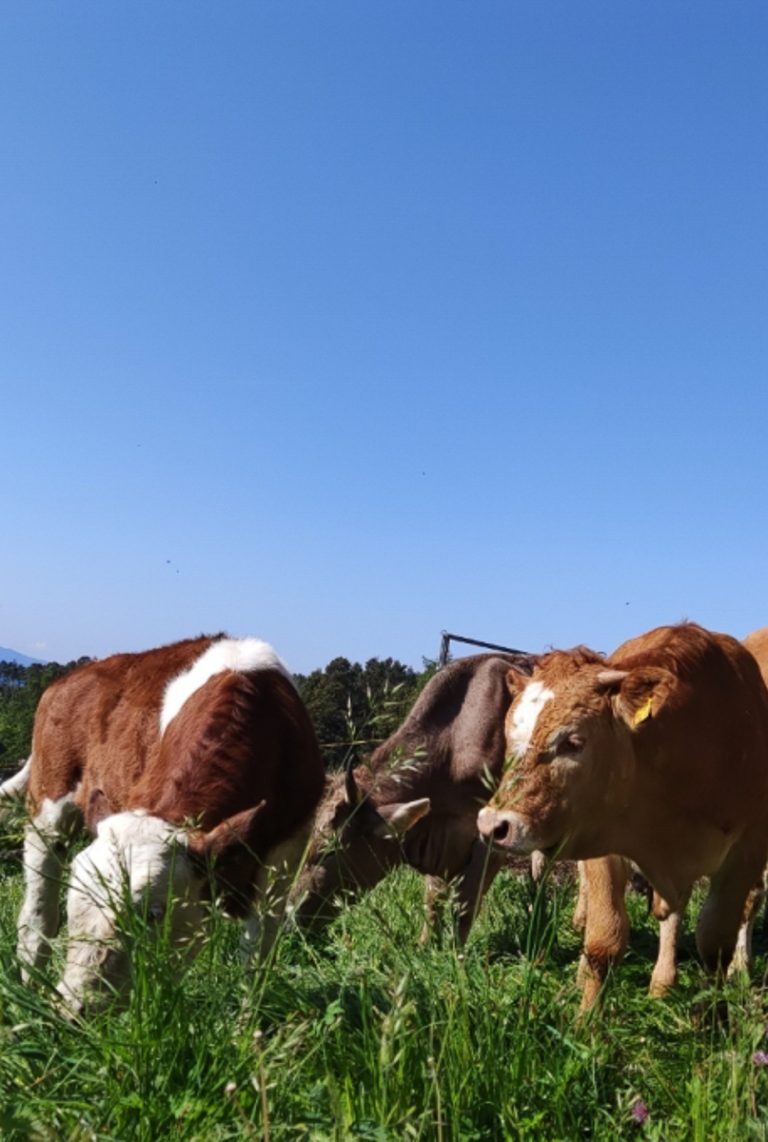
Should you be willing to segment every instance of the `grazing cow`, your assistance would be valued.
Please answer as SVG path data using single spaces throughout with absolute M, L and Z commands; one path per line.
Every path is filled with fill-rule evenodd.
M 193 949 L 212 895 L 221 898 L 229 914 L 246 919 L 251 936 L 256 936 L 255 900 L 263 894 L 272 868 L 278 869 L 277 909 L 288 888 L 279 878 L 292 876 L 303 853 L 315 808 L 323 791 L 324 771 L 312 724 L 284 665 L 269 645 L 255 639 L 234 640 L 221 635 L 188 640 L 140 654 L 121 654 L 85 665 L 51 685 L 42 695 L 35 721 L 32 753 L 27 772 L 27 803 L 31 819 L 24 845 L 26 892 L 19 919 L 19 952 L 25 975 L 45 962 L 58 926 L 62 839 L 82 825 L 97 836 L 73 861 L 67 900 L 69 936 L 66 964 L 59 989 L 66 1007 L 76 1013 L 104 998 L 105 991 L 125 992 L 129 977 L 127 952 L 119 938 L 118 904 L 129 903 L 151 922 L 161 921 L 173 944 Z M 267 920 L 261 939 L 269 943 L 275 925 Z
M 352 899 L 371 888 L 403 862 L 427 875 L 428 927 L 447 882 L 456 881 L 460 939 L 467 935 L 479 901 L 506 858 L 478 843 L 476 822 L 478 807 L 484 803 L 502 775 L 505 753 L 503 720 L 509 701 L 505 678 L 513 665 L 521 672 L 530 671 L 534 660 L 527 655 L 494 653 L 469 656 L 450 663 L 428 682 L 402 726 L 372 753 L 368 764 L 330 779 L 317 816 L 310 856 L 297 884 L 295 918 L 299 926 L 318 927 L 333 919 L 343 898 Z
M 664 909 L 680 918 L 695 880 L 708 875 L 711 887 L 698 922 L 697 944 L 708 972 L 724 971 L 730 962 L 748 894 L 761 875 L 768 849 L 768 822 L 765 811 L 768 788 L 768 694 L 753 656 L 730 636 L 710 633 L 693 623 L 656 629 L 624 644 L 607 659 L 585 649 L 544 655 L 530 679 L 512 669 L 508 681 L 514 700 L 505 722 L 509 751 L 515 758 L 491 801 L 479 814 L 477 827 L 497 852 L 523 854 L 539 847 L 551 855 L 586 860 L 598 876 L 610 876 L 610 864 L 589 859 L 618 853 L 636 863 L 652 884 Z M 594 1002 L 611 957 L 605 950 L 626 942 L 624 902 L 615 897 L 600 917 L 592 900 L 611 901 L 611 887 L 589 885 L 585 950 L 581 971 L 583 1008 Z

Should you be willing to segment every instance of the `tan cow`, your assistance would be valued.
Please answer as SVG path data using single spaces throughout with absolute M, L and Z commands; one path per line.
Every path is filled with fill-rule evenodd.
M 579 863 L 579 896 L 574 916 L 574 926 L 585 930 L 585 949 L 581 973 L 583 978 L 588 964 L 600 964 L 602 976 L 609 965 L 620 961 L 627 947 L 629 926 L 624 901 L 626 886 L 633 876 L 631 862 L 617 856 L 612 856 Z M 659 922 L 659 948 L 650 983 L 650 996 L 661 997 L 677 982 L 677 951 L 684 918 L 683 912 L 673 910 L 659 894 L 650 890 L 650 910 Z M 756 914 L 765 895 L 764 876 L 750 894 L 729 971 L 750 969 L 752 956 L 752 931 Z M 755 657 L 764 680 L 768 685 L 768 628 L 763 628 L 746 637 L 743 643 Z
M 490 804 L 479 813 L 478 828 L 497 851 L 522 854 L 540 847 L 553 856 L 584 860 L 619 853 L 638 864 L 670 911 L 680 917 L 696 879 L 708 875 L 711 885 L 697 925 L 697 947 L 709 973 L 726 969 L 731 959 L 747 897 L 762 873 L 768 849 L 768 695 L 753 656 L 730 636 L 711 633 L 694 624 L 658 628 L 624 644 L 607 659 L 587 650 L 551 653 L 540 660 L 531 680 L 511 669 L 508 683 L 514 699 L 506 721 L 508 751 L 514 759 Z M 600 923 L 606 924 L 606 947 L 626 940 L 626 931 L 615 931 L 627 919 L 615 898 L 602 919 L 587 917 L 586 954 L 582 964 L 583 1008 L 593 1003 L 610 961 L 600 943 Z M 611 884 L 595 890 L 595 898 L 611 899 Z
M 118 655 L 83 666 L 51 685 L 41 699 L 35 721 L 32 756 L 13 787 L 26 784 L 30 822 L 24 843 L 25 896 L 19 919 L 19 952 L 25 975 L 44 964 L 59 923 L 59 887 L 63 875 L 59 845 L 64 836 L 85 824 L 97 837 L 72 863 L 67 902 L 69 937 L 66 964 L 59 991 L 71 1012 L 128 988 L 128 953 L 119 936 L 119 902 L 128 900 L 148 921 L 164 923 L 174 944 L 194 947 L 212 895 L 220 897 L 230 914 L 244 918 L 254 940 L 260 924 L 253 905 L 264 890 L 270 867 L 289 880 L 299 863 L 325 779 L 313 726 L 284 665 L 266 642 L 217 636 L 197 638 L 143 653 Z M 288 886 L 280 882 L 276 907 L 280 908 Z

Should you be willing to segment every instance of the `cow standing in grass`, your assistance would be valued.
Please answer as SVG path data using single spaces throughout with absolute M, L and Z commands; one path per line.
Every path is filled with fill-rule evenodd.
M 507 748 L 514 759 L 490 804 L 479 813 L 478 827 L 496 853 L 523 854 L 539 848 L 554 856 L 584 860 L 618 853 L 637 863 L 671 913 L 682 914 L 696 879 L 708 875 L 711 887 L 698 921 L 697 944 L 709 972 L 724 971 L 730 964 L 748 896 L 762 874 L 768 848 L 768 694 L 754 657 L 732 637 L 707 632 L 694 623 L 659 628 L 624 644 L 607 659 L 588 651 L 550 653 L 540 660 L 531 679 L 512 669 L 508 681 L 514 700 L 506 720 Z M 627 917 L 618 899 L 597 920 L 590 890 L 582 979 L 584 1008 L 594 1002 L 616 947 L 626 943 L 626 930 L 614 930 Z
M 19 955 L 26 975 L 44 964 L 59 923 L 59 889 L 63 876 L 61 842 L 84 824 L 97 838 L 73 860 L 67 900 L 69 934 L 66 963 L 59 990 L 68 1009 L 78 1012 L 104 994 L 125 992 L 129 977 L 128 951 L 119 938 L 119 911 L 126 902 L 152 922 L 162 922 L 174 945 L 194 947 L 212 897 L 220 898 L 229 914 L 245 919 L 251 937 L 268 944 L 308 837 L 312 815 L 323 790 L 324 771 L 312 724 L 288 672 L 271 647 L 256 639 L 235 640 L 220 636 L 193 639 L 143 653 L 118 655 L 88 664 L 50 685 L 41 699 L 35 720 L 32 755 L 25 769 L 30 822 L 24 844 L 25 895 L 19 919 Z M 272 915 L 263 920 L 255 906 L 273 879 Z
M 317 815 L 309 859 L 297 885 L 295 919 L 303 927 L 318 927 L 333 919 L 344 899 L 351 900 L 374 886 L 394 868 L 406 863 L 427 876 L 428 929 L 437 905 L 450 881 L 455 885 L 458 908 L 458 936 L 465 939 L 481 898 L 506 858 L 478 843 L 476 814 L 498 782 L 504 769 L 505 747 L 503 719 L 510 702 L 505 680 L 511 667 L 529 673 L 535 660 L 528 655 L 495 653 L 470 656 L 452 662 L 429 681 L 402 726 L 373 752 L 367 764 L 331 778 Z

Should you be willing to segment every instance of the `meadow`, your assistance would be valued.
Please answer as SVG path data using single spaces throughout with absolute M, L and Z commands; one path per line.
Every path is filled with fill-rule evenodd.
M 706 990 L 690 934 L 683 945 L 680 988 L 666 1002 L 648 1000 L 646 990 L 655 948 L 655 931 L 641 898 L 630 898 L 634 930 L 630 954 L 609 980 L 600 1008 L 580 1022 L 575 977 L 579 940 L 570 923 L 575 889 L 568 874 L 535 891 L 527 877 L 506 872 L 497 879 L 464 951 L 455 948 L 448 928 L 424 948 L 417 944 L 423 916 L 421 878 L 404 868 L 339 917 L 323 940 L 309 940 L 295 931 L 284 931 L 269 962 L 257 970 L 239 962 L 237 925 L 218 915 L 199 957 L 186 971 L 140 923 L 134 926 L 134 988 L 128 1009 L 73 1026 L 61 1018 L 50 1001 L 50 976 L 29 989 L 19 983 L 13 931 L 22 886 L 18 859 L 9 855 L 0 869 L 0 1131 L 2 1139 L 69 1140 L 250 1139 L 281 1140 L 510 1139 L 744 1139 L 768 1137 L 768 1041 L 766 1037 L 765 962 L 760 943 L 752 984 L 730 983 L 718 1005 Z

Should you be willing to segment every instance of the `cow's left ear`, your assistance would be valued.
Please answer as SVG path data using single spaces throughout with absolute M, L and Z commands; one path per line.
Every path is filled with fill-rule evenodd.
M 256 860 L 251 842 L 253 822 L 266 806 L 266 800 L 256 806 L 229 817 L 209 831 L 192 833 L 189 838 L 189 854 L 202 875 L 211 875 L 218 895 L 222 896 L 226 910 L 233 915 L 245 915 L 248 910 L 252 888 L 254 867 Z
M 430 811 L 431 803 L 429 797 L 408 802 L 396 802 L 378 806 L 377 813 L 379 820 L 374 826 L 373 835 L 386 838 L 397 839 L 401 838 L 413 825 Z
M 609 692 L 614 713 L 619 718 L 634 732 L 642 729 L 660 716 L 668 702 L 674 683 L 674 677 L 670 671 L 660 667 L 644 667 L 628 671 L 607 669 L 598 674 L 598 683 Z
M 531 676 L 518 668 L 513 666 L 507 671 L 506 678 L 506 684 L 509 695 L 514 699 L 527 685 L 531 680 Z

